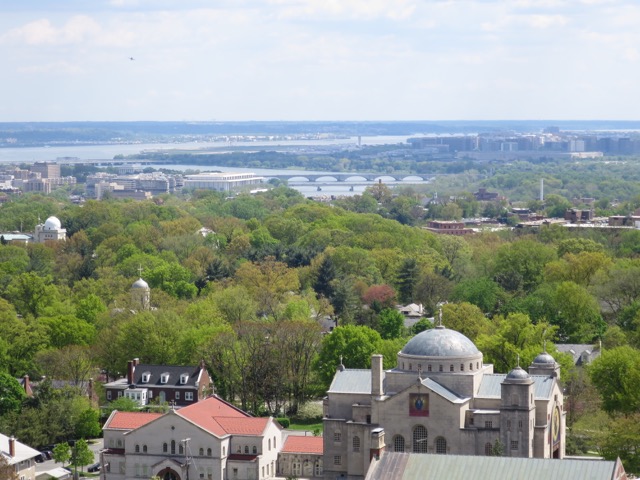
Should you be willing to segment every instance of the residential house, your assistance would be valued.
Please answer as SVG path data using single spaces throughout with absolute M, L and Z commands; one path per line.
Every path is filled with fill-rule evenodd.
M 39 456 L 40 452 L 18 441 L 13 437 L 9 437 L 0 433 L 0 454 L 7 460 L 8 464 L 14 466 L 16 472 L 20 480 L 36 480 L 35 457 Z
M 136 358 L 128 362 L 127 376 L 104 385 L 107 400 L 111 401 L 123 396 L 130 398 L 142 405 L 146 405 L 156 398 L 161 403 L 170 403 L 178 407 L 190 405 L 207 397 L 212 388 L 212 382 L 203 361 L 197 367 L 187 366 L 175 366 L 140 364 L 139 359 Z

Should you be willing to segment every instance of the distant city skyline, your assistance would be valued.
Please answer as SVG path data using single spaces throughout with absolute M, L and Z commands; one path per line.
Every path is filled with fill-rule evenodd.
M 395 120 L 599 119 L 640 120 L 640 99 L 635 85 L 640 75 L 640 3 L 634 0 L 159 0 L 32 0 L 0 3 L 0 53 L 2 60 L 0 122 L 39 121 L 84 121 L 185 120 L 189 121 L 286 120 Z

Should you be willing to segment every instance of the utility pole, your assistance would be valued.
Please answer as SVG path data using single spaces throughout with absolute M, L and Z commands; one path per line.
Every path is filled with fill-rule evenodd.
M 190 480 L 189 473 L 190 466 L 189 445 L 190 438 L 186 438 L 180 441 L 184 444 L 184 446 L 186 471 L 186 480 Z

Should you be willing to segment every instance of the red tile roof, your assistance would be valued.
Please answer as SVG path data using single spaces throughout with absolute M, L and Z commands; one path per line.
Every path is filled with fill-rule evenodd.
M 264 431 L 270 419 L 265 417 L 257 418 L 253 417 L 216 396 L 211 397 L 176 411 L 177 414 L 206 430 L 218 436 L 223 436 L 229 434 L 252 435 L 261 435 Z
M 122 412 L 116 411 L 104 427 L 105 428 L 131 430 L 142 426 L 162 416 L 162 413 L 132 412 Z
M 281 452 L 284 453 L 300 453 L 323 454 L 323 437 L 319 436 L 303 436 L 289 435 L 286 440 Z

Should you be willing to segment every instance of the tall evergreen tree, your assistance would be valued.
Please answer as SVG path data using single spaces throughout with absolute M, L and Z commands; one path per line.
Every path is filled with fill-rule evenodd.
M 404 304 L 412 302 L 416 285 L 418 281 L 419 273 L 419 268 L 416 259 L 408 256 L 403 262 L 402 266 L 401 266 L 397 276 L 397 288 L 399 299 Z
M 337 276 L 337 270 L 330 256 L 325 256 L 325 257 L 319 267 L 317 276 L 313 286 L 316 293 L 330 299 L 332 299 L 335 293 L 332 282 Z

